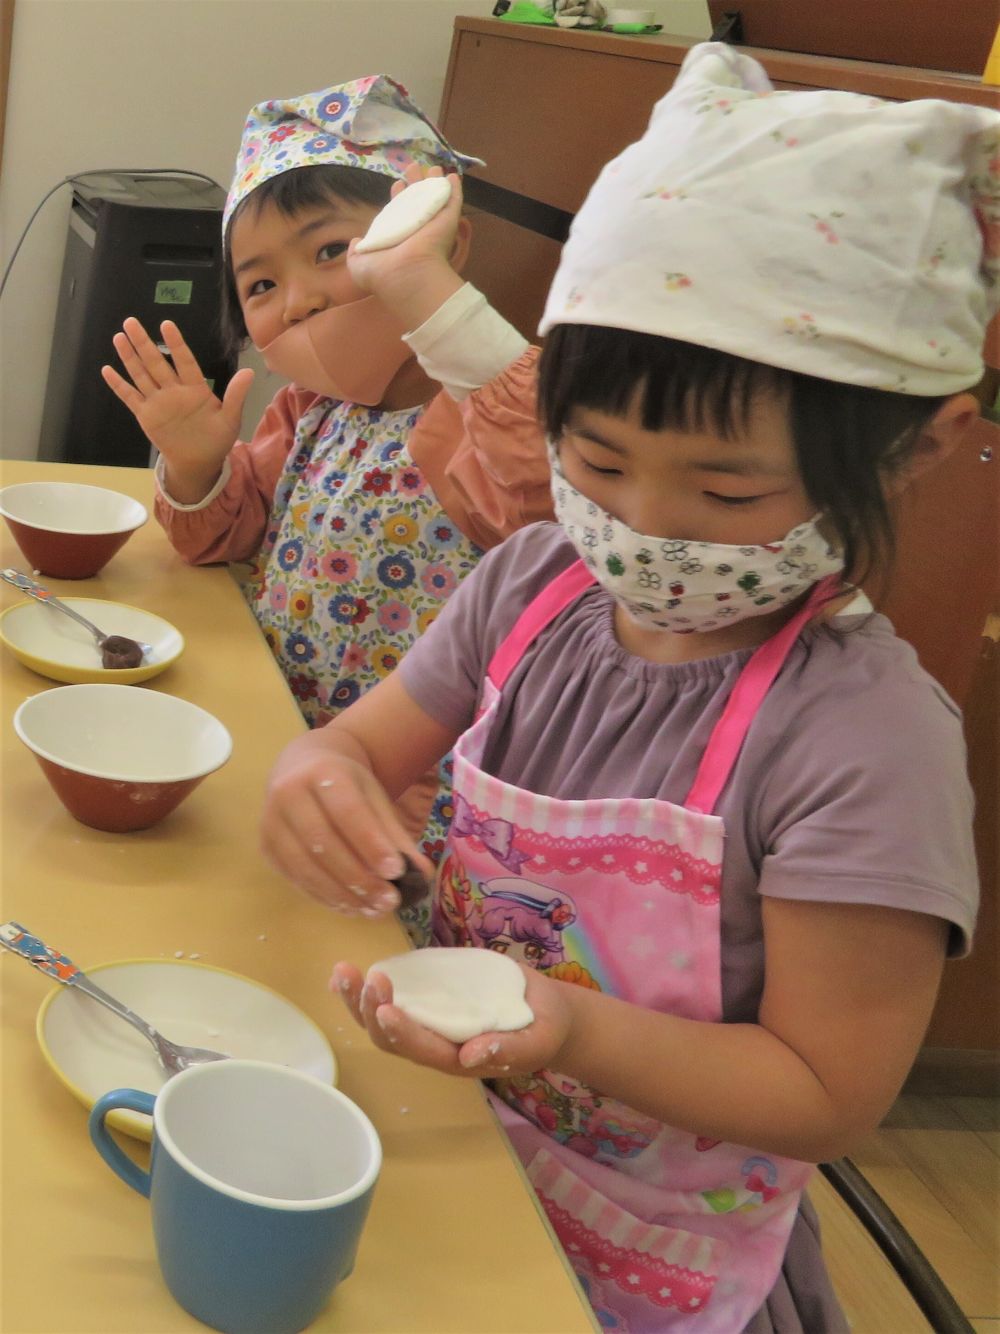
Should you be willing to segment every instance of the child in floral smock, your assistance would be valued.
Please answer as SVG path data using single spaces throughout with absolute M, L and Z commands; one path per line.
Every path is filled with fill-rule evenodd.
M 223 219 L 227 278 L 223 319 L 235 341 L 248 335 L 272 369 L 288 376 L 249 443 L 237 440 L 240 414 L 254 372 L 238 370 L 221 401 L 213 395 L 175 323 L 161 326 L 170 362 L 134 319 L 113 340 L 130 379 L 105 366 L 104 379 L 134 413 L 158 451 L 156 513 L 174 546 L 190 562 L 250 561 L 246 595 L 308 723 L 321 726 L 389 673 L 483 553 L 519 527 L 551 513 L 545 445 L 535 414 L 536 351 L 457 275 L 468 255 L 470 224 L 462 216 L 458 175 L 450 174 L 451 201 L 415 235 L 390 249 L 355 255 L 351 246 L 392 194 L 425 176 L 459 172 L 478 161 L 455 152 L 398 84 L 380 75 L 313 94 L 261 103 L 249 114 Z M 436 854 L 450 807 L 430 776 L 401 800 L 408 827 L 419 831 L 435 798 L 435 816 L 424 847 Z

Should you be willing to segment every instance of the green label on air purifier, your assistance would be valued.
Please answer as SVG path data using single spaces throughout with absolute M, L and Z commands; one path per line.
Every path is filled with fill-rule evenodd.
M 185 305 L 190 304 L 193 286 L 193 280 L 161 280 L 156 283 L 154 300 L 155 304 L 164 304 Z

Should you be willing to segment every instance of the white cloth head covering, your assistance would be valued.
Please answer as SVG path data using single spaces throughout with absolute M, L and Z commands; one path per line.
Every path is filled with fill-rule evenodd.
M 656 105 L 644 136 L 605 167 L 573 223 L 540 325 L 541 334 L 560 323 L 589 324 L 659 334 L 831 380 L 918 395 L 946 395 L 974 385 L 981 376 L 985 327 L 1000 303 L 1000 112 L 936 99 L 896 103 L 842 91 L 774 91 L 760 63 L 722 43 L 704 43 L 690 49 L 673 87 Z

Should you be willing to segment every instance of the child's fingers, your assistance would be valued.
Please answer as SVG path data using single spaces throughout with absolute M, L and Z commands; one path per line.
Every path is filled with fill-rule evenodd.
M 158 387 L 163 388 L 175 384 L 178 378 L 175 371 L 139 321 L 133 317 L 128 317 L 123 324 L 123 330 L 143 367 L 147 374 Z
M 446 209 L 453 209 L 456 205 L 460 212 L 463 201 L 463 193 L 461 179 L 457 173 L 448 173 L 447 179 L 451 188 L 451 198 L 449 202 L 446 206 Z
M 101 369 L 101 376 L 105 382 L 115 394 L 133 413 L 137 415 L 145 402 L 144 396 L 131 384 L 109 365 L 104 365 Z
M 391 887 L 372 880 L 361 863 L 353 857 L 326 825 L 303 818 L 293 823 L 287 821 L 269 829 L 263 843 L 263 851 L 274 866 L 292 882 L 337 911 L 374 917 L 380 916 L 398 907 L 398 893 Z
M 113 336 L 112 343 L 126 371 L 139 393 L 146 399 L 157 391 L 161 386 L 148 374 L 133 345 L 125 333 L 119 332 Z
M 404 171 L 403 176 L 406 184 L 413 184 L 430 177 L 440 176 L 444 174 L 443 168 L 437 165 L 427 167 L 417 163 L 411 163 Z
M 366 979 L 355 965 L 341 960 L 334 967 L 329 983 L 330 989 L 340 995 L 356 1023 L 367 1030 L 374 1043 L 384 1049 L 391 1046 L 376 1023 L 373 1005 L 377 1007 L 378 1002 L 377 996 L 387 993 L 391 1001 L 391 986 L 383 975 L 375 973 Z M 373 988 L 373 980 L 379 989 Z
M 353 1018 L 359 1025 L 364 1026 L 361 1011 L 360 999 L 364 981 L 362 974 L 356 966 L 345 961 L 335 964 L 328 986 L 340 995 L 350 1011 Z
M 365 978 L 358 1000 L 361 1020 L 377 1040 L 384 1040 L 383 1031 L 377 1021 L 376 1015 L 379 1007 L 393 1004 L 393 991 L 391 983 L 385 975 L 376 971 L 371 971 Z
M 337 963 L 330 981 L 342 996 L 356 1021 L 366 1028 L 374 1044 L 381 1049 L 445 1073 L 454 1074 L 469 1073 L 459 1060 L 460 1047 L 419 1024 L 394 1003 L 392 983 L 384 974 L 372 969 L 362 981 L 359 970 L 349 963 Z
M 447 1039 L 420 1025 L 395 1004 L 380 1004 L 374 1007 L 372 1019 L 367 1026 L 377 1044 L 411 1061 L 448 1074 L 467 1074 L 458 1059 L 459 1048 Z
M 439 166 L 424 167 L 416 163 L 411 163 L 404 171 L 402 180 L 396 180 L 391 188 L 390 197 L 394 197 L 408 186 L 429 178 L 444 176 L 444 169 Z
M 360 976 L 352 965 L 336 965 L 332 982 L 336 985 L 356 1021 L 366 1029 L 373 1044 L 381 1050 L 408 1057 L 419 1048 L 419 1034 L 425 1032 L 393 1004 L 393 993 L 391 984 L 386 976 L 376 971 L 369 972 L 359 987 Z
M 512 1035 L 507 1033 L 501 1034 L 489 1033 L 470 1040 L 460 1047 L 459 1060 L 464 1069 L 476 1073 L 481 1077 L 486 1077 L 487 1067 L 491 1074 L 504 1073 L 510 1069 L 514 1057 L 511 1051 L 504 1049 Z
M 404 851 L 421 856 L 399 819 L 395 807 L 379 784 L 374 782 L 363 791 L 352 782 L 327 777 L 316 784 L 315 796 L 329 823 L 340 831 L 351 851 L 369 874 L 387 881 L 402 875 L 406 867 L 400 852 Z
M 341 828 L 330 821 L 322 807 L 312 794 L 305 794 L 283 812 L 276 823 L 267 825 L 265 851 L 290 879 L 332 906 L 370 916 L 378 916 L 398 906 L 399 897 L 394 888 L 375 877 L 343 837 Z
M 225 409 L 238 429 L 244 406 L 255 377 L 255 371 L 250 368 L 244 368 L 237 371 L 228 383 L 224 392 L 222 402 Z
M 178 326 L 173 321 L 165 320 L 160 327 L 164 341 L 170 351 L 174 370 L 182 383 L 192 385 L 204 383 L 205 379 L 204 374 L 197 361 L 184 339 Z

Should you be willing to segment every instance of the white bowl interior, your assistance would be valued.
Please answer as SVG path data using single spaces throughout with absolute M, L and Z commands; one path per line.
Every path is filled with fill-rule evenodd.
M 146 522 L 148 515 L 144 506 L 130 497 L 111 490 L 80 484 L 55 482 L 13 484 L 0 490 L 0 515 L 43 530 L 80 534 L 105 534 L 132 531 Z
M 12 608 L 3 617 L 0 630 L 11 646 L 44 661 L 83 670 L 93 669 L 101 666 L 101 651 L 94 636 L 70 617 L 48 605 L 31 601 Z M 154 614 L 122 604 L 94 599 L 63 597 L 61 600 L 109 634 L 121 635 L 152 646 L 144 659 L 144 663 L 153 664 L 169 661 L 177 657 L 184 647 L 183 637 L 173 625 Z
M 84 685 L 61 686 L 31 697 L 20 706 L 14 717 L 15 730 L 24 742 L 40 756 L 75 771 L 120 782 L 167 782 L 188 780 L 210 773 L 228 760 L 232 747 L 230 733 L 213 715 L 188 702 L 157 691 L 123 685 Z
M 232 1056 L 282 1063 L 333 1084 L 337 1068 L 329 1043 L 317 1025 L 290 1001 L 247 978 L 186 961 L 151 961 L 120 962 L 88 969 L 88 975 L 173 1041 L 220 1051 Z M 43 1003 L 38 1032 L 58 1073 L 75 1088 L 89 1105 L 110 1089 L 129 1086 L 156 1094 L 167 1079 L 150 1044 L 133 1028 L 71 987 L 59 988 Z M 111 1119 L 130 1133 L 149 1139 L 150 1118 L 138 1113 L 118 1112 Z M 188 926 L 175 938 L 164 942 L 171 954 L 178 948 L 198 950 L 197 930 Z

